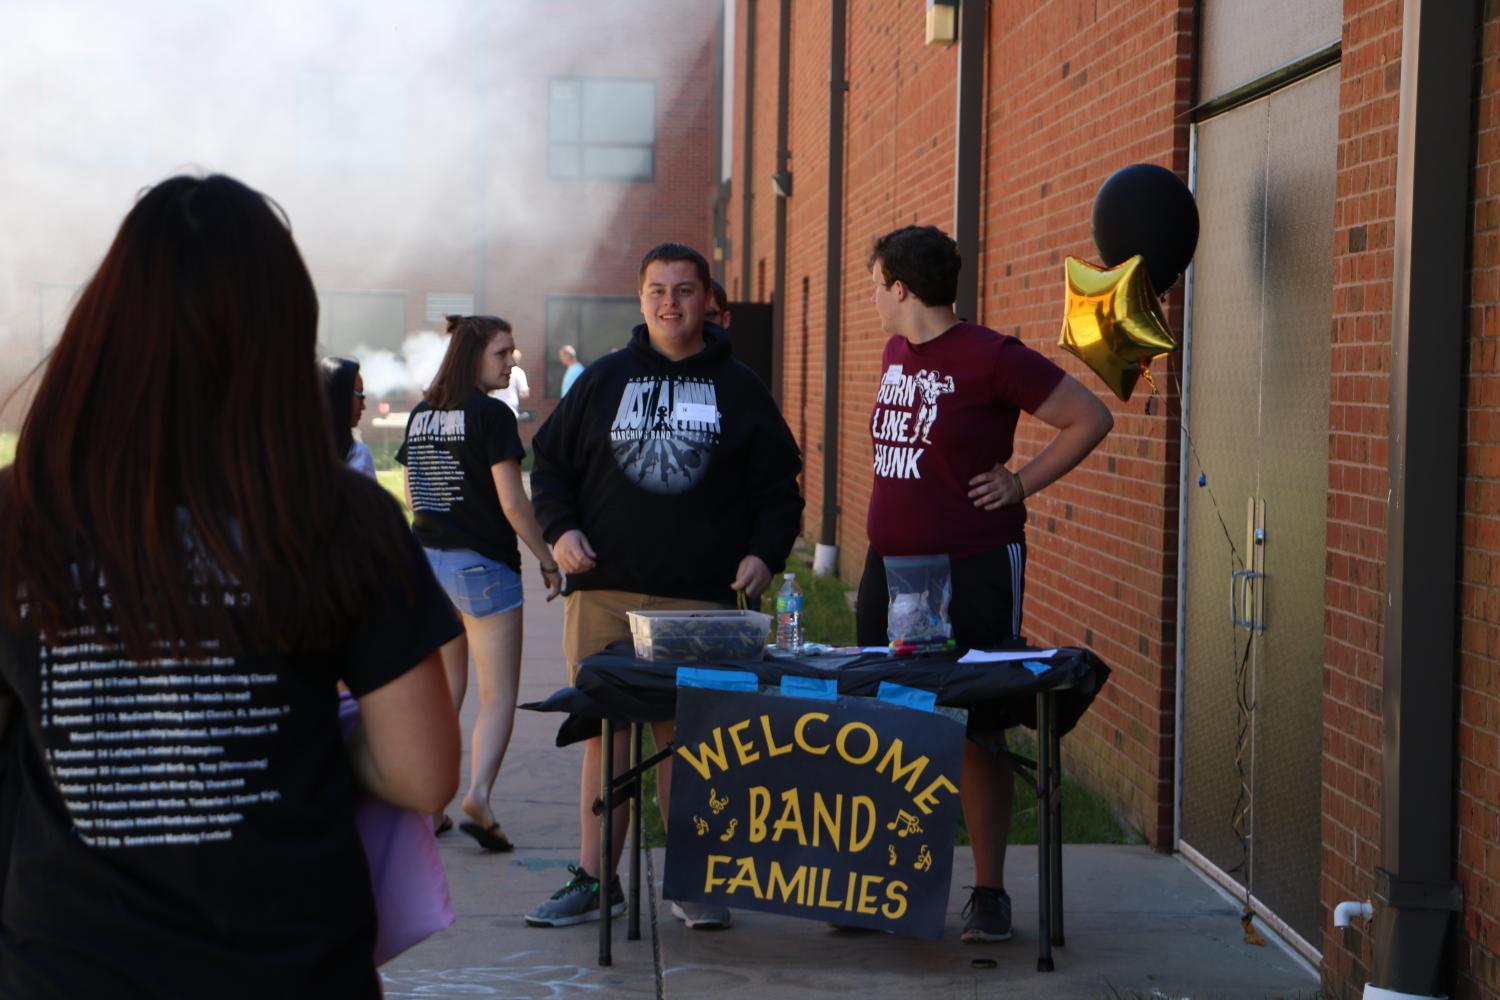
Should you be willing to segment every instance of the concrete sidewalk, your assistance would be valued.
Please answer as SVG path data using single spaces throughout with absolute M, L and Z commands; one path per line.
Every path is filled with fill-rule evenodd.
M 937 942 L 832 930 L 823 924 L 738 909 L 732 929 L 720 932 L 688 931 L 660 901 L 654 935 L 644 895 L 642 940 L 626 941 L 624 917 L 616 921 L 612 967 L 597 967 L 598 924 L 542 930 L 526 926 L 521 916 L 567 881 L 566 865 L 577 862 L 579 747 L 554 748 L 559 717 L 522 711 L 493 800 L 495 812 L 518 849 L 512 854 L 488 855 L 457 831 L 440 839 L 458 918 L 456 925 L 385 966 L 386 997 L 399 998 L 729 997 L 812 998 L 844 993 L 865 997 L 1195 998 L 1308 998 L 1318 994 L 1316 973 L 1274 943 L 1259 948 L 1242 944 L 1237 908 L 1178 859 L 1140 847 L 1080 845 L 1063 849 L 1067 947 L 1054 949 L 1055 973 L 1037 973 L 1036 847 L 1016 847 L 1008 854 L 1007 883 L 1015 905 L 1015 939 L 1002 945 L 970 946 L 957 941 L 973 863 L 967 848 L 955 851 L 947 933 Z M 540 700 L 566 682 L 561 652 L 561 603 L 531 600 L 525 609 L 526 649 L 520 701 Z M 534 566 L 528 566 L 527 593 L 542 593 Z M 652 852 L 657 890 L 663 875 L 663 853 Z M 976 957 L 996 960 L 993 969 L 972 969 Z M 472 716 L 473 686 L 464 719 L 466 738 Z

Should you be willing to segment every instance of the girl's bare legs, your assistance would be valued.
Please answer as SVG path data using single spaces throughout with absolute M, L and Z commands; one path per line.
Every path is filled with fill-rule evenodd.
M 440 648 L 440 655 L 450 694 L 456 712 L 461 708 L 467 689 L 469 645 L 465 634 L 460 634 Z M 441 833 L 452 827 L 452 820 L 444 812 L 440 811 L 432 816 L 435 831 Z
M 474 661 L 479 703 L 472 736 L 469 786 L 463 800 L 463 811 L 475 822 L 487 829 L 497 822 L 490 807 L 490 797 L 513 732 L 521 666 L 523 629 L 522 606 L 483 618 L 462 617 Z
M 466 693 L 468 678 L 469 643 L 466 634 L 459 635 L 440 648 L 440 653 L 455 711 L 461 709 Z

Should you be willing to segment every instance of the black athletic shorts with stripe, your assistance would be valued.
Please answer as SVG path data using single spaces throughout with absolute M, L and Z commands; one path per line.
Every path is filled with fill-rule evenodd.
M 1025 645 L 1020 635 L 1026 554 L 1024 541 L 949 560 L 952 592 L 948 611 L 956 645 L 969 648 L 996 649 Z M 862 646 L 887 646 L 887 615 L 889 598 L 883 559 L 870 549 L 856 598 L 856 642 Z M 968 738 L 992 754 L 1003 755 L 1009 752 L 1003 730 L 977 724 L 971 714 Z

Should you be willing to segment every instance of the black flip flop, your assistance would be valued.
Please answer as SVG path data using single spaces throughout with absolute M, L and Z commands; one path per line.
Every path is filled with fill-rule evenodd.
M 436 825 L 433 832 L 435 836 L 440 836 L 452 830 L 454 826 L 452 819 L 448 815 L 444 814 L 441 819 Z
M 487 828 L 469 820 L 459 823 L 459 830 L 471 837 L 486 851 L 500 853 L 512 851 L 514 846 L 505 836 L 498 821 Z

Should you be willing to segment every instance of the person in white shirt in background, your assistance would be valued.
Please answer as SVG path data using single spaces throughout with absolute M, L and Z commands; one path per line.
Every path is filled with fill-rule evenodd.
M 519 418 L 521 411 L 521 403 L 530 397 L 529 383 L 524 371 L 520 366 L 522 354 L 519 349 L 515 349 L 512 356 L 515 364 L 510 373 L 510 383 L 504 388 L 493 391 L 490 395 L 506 403 Z

